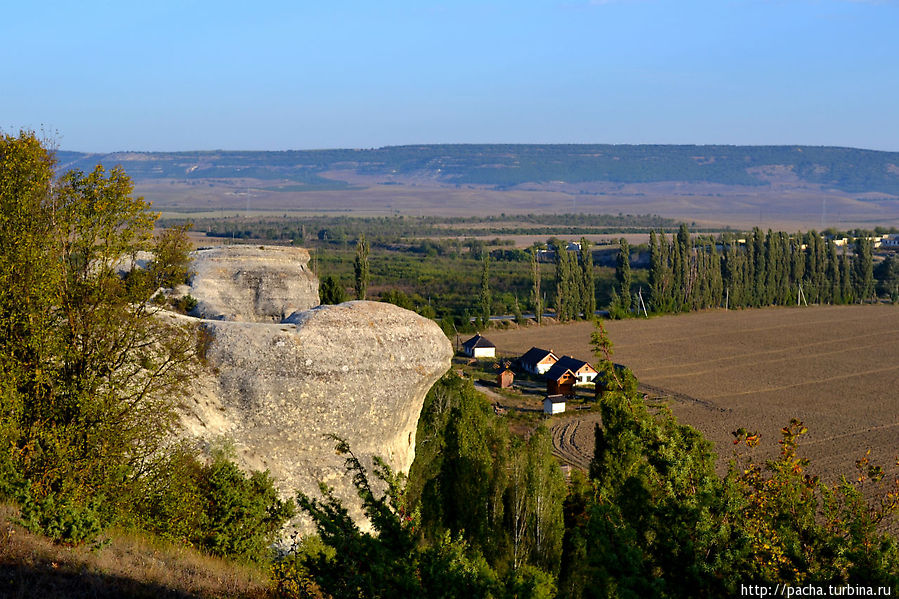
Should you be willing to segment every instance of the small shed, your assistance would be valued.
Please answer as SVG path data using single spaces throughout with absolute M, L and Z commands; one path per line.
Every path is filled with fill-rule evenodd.
M 498 387 L 503 388 L 508 388 L 512 386 L 514 379 L 514 375 L 512 371 L 508 369 L 505 369 L 497 375 L 497 383 Z
M 462 345 L 462 349 L 465 355 L 475 358 L 495 358 L 496 345 L 478 333 L 473 337 L 466 341 Z
M 561 395 L 547 395 L 544 400 L 543 405 L 543 410 L 545 414 L 550 415 L 557 414 L 565 412 L 565 398 Z

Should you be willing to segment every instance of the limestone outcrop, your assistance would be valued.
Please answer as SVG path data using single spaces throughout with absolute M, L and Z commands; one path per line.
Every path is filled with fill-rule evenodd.
M 310 257 L 308 251 L 302 248 L 271 246 L 232 245 L 198 250 L 192 253 L 192 272 L 189 293 L 199 301 L 194 315 L 208 319 L 254 322 L 278 322 L 295 311 L 309 309 L 319 304 L 318 281 L 308 267 Z
M 223 439 L 234 445 L 239 463 L 247 469 L 269 469 L 283 495 L 292 497 L 299 490 L 317 497 L 320 480 L 332 487 L 358 521 L 363 521 L 358 499 L 329 435 L 343 437 L 368 467 L 373 456 L 382 456 L 395 470 L 408 471 L 414 458 L 415 433 L 425 394 L 438 378 L 449 368 L 453 348 L 435 322 L 387 303 L 361 301 L 294 311 L 280 322 L 238 322 L 234 315 L 255 314 L 259 320 L 272 319 L 279 308 L 260 310 L 241 293 L 238 282 L 230 282 L 228 295 L 243 303 L 230 313 L 223 309 L 213 310 L 216 318 L 199 321 L 206 333 L 205 358 L 207 364 L 184 408 L 185 433 L 211 444 Z M 190 293 L 209 309 L 226 298 L 218 286 L 203 284 L 194 285 Z M 256 273 L 266 270 L 264 256 L 278 256 L 268 249 L 249 254 Z M 225 262 L 230 273 L 244 272 L 236 255 L 228 253 Z M 282 289 L 295 288 L 286 275 L 273 278 Z M 292 526 L 306 532 L 311 528 L 301 515 Z M 266 297 L 269 278 L 262 278 L 256 293 Z M 222 264 L 205 256 L 207 274 L 214 264 Z M 238 281 L 231 274 L 217 280 Z M 208 289 L 213 290 L 213 299 L 201 294 Z

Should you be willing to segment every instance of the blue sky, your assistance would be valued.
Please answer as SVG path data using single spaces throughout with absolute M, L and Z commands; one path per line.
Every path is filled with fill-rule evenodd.
M 5 6 L 0 24 L 0 128 L 9 132 L 24 128 L 55 132 L 61 148 L 84 151 L 370 147 L 414 143 L 688 143 L 837 145 L 899 151 L 899 0 L 608 0 L 426 1 L 214 2 L 157 0 L 150 2 L 18 2 Z

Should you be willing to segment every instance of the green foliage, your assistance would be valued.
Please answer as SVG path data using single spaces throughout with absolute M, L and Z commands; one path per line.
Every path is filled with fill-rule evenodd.
M 649 307 L 656 313 L 687 311 L 724 305 L 729 308 L 795 304 L 800 303 L 843 304 L 874 299 L 875 291 L 890 294 L 889 285 L 881 283 L 875 288 L 875 272 L 873 268 L 872 243 L 865 232 L 859 232 L 851 259 L 844 246 L 841 254 L 832 238 L 826 239 L 814 231 L 793 235 L 769 230 L 765 234 L 756 227 L 741 244 L 731 235 L 720 236 L 716 242 L 704 239 L 693 240 L 684 226 L 669 244 L 664 235 L 650 237 Z M 884 269 L 878 269 L 876 279 L 881 282 L 888 275 Z M 611 310 L 614 315 L 621 312 L 622 297 Z M 719 245 L 723 247 L 723 256 L 718 250 Z
M 218 555 L 240 557 L 253 560 L 263 559 L 269 546 L 274 540 L 281 527 L 294 513 L 292 502 L 281 501 L 267 472 L 252 472 L 248 478 L 232 461 L 218 454 L 210 464 L 203 469 L 198 480 L 200 495 L 205 511 L 201 531 L 195 534 L 196 544 Z
M 28 486 L 24 486 L 17 500 L 20 507 L 20 523 L 31 532 L 42 534 L 57 543 L 72 545 L 92 540 L 106 528 L 110 521 L 110 515 L 101 498 L 81 503 L 75 503 L 64 495 L 55 493 L 45 494 L 37 498 L 32 495 Z
M 631 295 L 632 277 L 630 263 L 630 247 L 626 239 L 622 238 L 619 241 L 619 251 L 616 263 L 616 278 L 619 288 L 617 305 L 615 306 L 616 312 L 630 314 L 632 305 Z
M 366 295 L 369 279 L 369 262 L 368 264 L 370 249 L 363 233 L 357 242 L 354 264 L 355 299 L 360 300 L 366 299 Z
M 532 292 L 531 291 L 532 304 L 535 315 L 535 319 L 538 324 L 542 324 L 542 319 L 544 308 L 543 301 L 543 297 L 541 293 L 541 276 L 539 264 L 537 260 L 537 253 L 536 248 L 532 248 L 531 257 Z
M 320 302 L 322 305 L 333 304 L 339 304 L 347 301 L 345 288 L 333 277 L 329 275 L 322 280 L 319 288 Z
M 155 318 L 156 307 L 146 301 L 158 285 L 152 276 L 123 278 L 117 271 L 123 259 L 149 248 L 154 218 L 143 199 L 131 197 L 132 184 L 121 169 L 66 172 L 51 188 L 53 159 L 31 133 L 0 137 L 0 231 L 5 242 L 0 249 L 0 408 L 4 421 L 0 446 L 24 487 L 29 521 L 50 530 L 93 530 L 91 512 L 114 514 L 121 491 L 139 477 L 143 462 L 162 449 L 162 442 L 175 427 L 177 403 L 190 376 L 195 347 L 193 331 Z M 50 524 L 55 518 L 72 526 Z
M 186 296 L 175 299 L 171 302 L 172 308 L 179 312 L 188 314 L 196 308 L 198 304 L 198 300 L 188 293 Z
M 481 320 L 484 324 L 488 323 L 491 315 L 492 305 L 492 298 L 489 286 L 489 257 L 485 257 L 483 261 L 483 266 L 481 278 L 481 286 L 479 298 L 480 314 Z
M 131 490 L 131 501 L 122 520 L 133 526 L 173 540 L 189 544 L 213 554 L 250 561 L 262 561 L 268 557 L 269 549 L 284 523 L 294 515 L 294 502 L 281 500 L 268 473 L 255 471 L 245 475 L 223 450 L 214 451 L 211 461 L 205 463 L 192 451 L 182 445 L 147 465 L 147 474 Z
M 859 461 L 859 476 L 855 484 L 843 479 L 833 490 L 805 473 L 809 462 L 798 455 L 798 439 L 807 432 L 798 420 L 783 429 L 780 458 L 759 466 L 750 455 L 741 456 L 724 479 L 715 474 L 715 458 L 709 443 L 692 428 L 678 424 L 665 406 L 650 406 L 640 395 L 629 373 L 621 372 L 600 396 L 603 426 L 596 429 L 596 443 L 589 481 L 574 478 L 565 507 L 566 530 L 560 588 L 567 597 L 619 597 L 623 596 L 702 597 L 734 596 L 747 581 L 769 584 L 873 584 L 896 588 L 899 583 L 899 555 L 895 538 L 885 532 L 885 523 L 899 508 L 899 480 L 887 485 L 883 470 L 869 463 L 866 457 Z M 612 376 L 610 341 L 600 327 L 593 338 L 601 373 Z M 736 443 L 756 447 L 759 436 L 742 430 L 736 432 Z M 862 485 L 885 484 L 879 497 L 862 494 Z
M 858 476 L 852 484 L 844 477 L 832 488 L 807 473 L 808 460 L 799 455 L 799 441 L 808 431 L 799 420 L 794 419 L 782 431 L 780 457 L 761 466 L 752 459 L 750 450 L 731 465 L 727 480 L 733 494 L 739 497 L 743 532 L 749 539 L 752 555 L 746 564 L 754 580 L 795 585 L 813 582 L 837 585 L 856 584 L 884 585 L 893 588 L 899 587 L 899 547 L 894 537 L 886 533 L 883 525 L 899 508 L 899 478 L 884 488 L 886 481 L 882 468 L 871 464 L 867 454 L 857 462 Z M 735 444 L 751 449 L 759 444 L 759 436 L 742 429 L 735 432 Z M 874 486 L 885 492 L 880 498 L 865 497 L 862 486 Z
M 149 271 L 157 285 L 163 287 L 173 287 L 187 283 L 190 273 L 189 269 L 190 261 L 189 253 L 192 249 L 192 244 L 187 234 L 193 226 L 190 223 L 166 229 L 156 239 L 154 260 L 149 264 Z
M 377 534 L 363 533 L 327 487 L 322 485 L 323 499 L 313 499 L 301 493 L 297 499 L 300 506 L 312 517 L 325 551 L 308 552 L 296 545 L 289 558 L 295 562 L 292 568 L 275 569 L 276 576 L 297 576 L 294 580 L 276 581 L 276 587 L 298 592 L 298 596 L 308 596 L 313 586 L 319 592 L 334 599 L 366 597 L 493 597 L 500 586 L 495 575 L 483 559 L 470 551 L 465 541 L 446 536 L 428 548 L 420 548 L 417 539 L 418 513 L 408 511 L 403 498 L 403 477 L 394 474 L 380 459 L 375 459 L 375 474 L 388 489 L 382 496 L 375 493 L 364 468 L 345 442 L 337 439 L 337 451 L 347 456 L 346 465 L 362 503 L 363 509 Z
M 446 374 L 427 395 L 417 431 L 416 455 L 406 492 L 407 504 L 421 508 L 421 537 L 428 543 L 436 543 L 448 533 L 453 536 L 463 535 L 472 548 L 483 552 L 491 566 L 499 572 L 514 572 L 528 563 L 550 574 L 557 572 L 563 532 L 562 501 L 566 492 L 564 479 L 552 452 L 550 434 L 541 426 L 524 442 L 510 435 L 503 420 L 494 416 L 489 405 L 470 383 L 452 374 Z
M 167 446 L 177 422 L 177 407 L 193 370 L 201 340 L 196 331 L 156 317 L 157 303 L 147 301 L 158 287 L 182 284 L 188 275 L 188 226 L 167 230 L 151 245 L 154 216 L 143 199 L 131 197 L 132 185 L 121 169 L 67 172 L 51 187 L 53 161 L 32 134 L 0 137 L 0 231 L 7 243 L 0 244 L 0 418 L 0 494 L 18 500 L 24 525 L 62 543 L 88 541 L 113 522 L 136 525 L 217 553 L 259 559 L 291 509 L 278 500 L 270 479 L 261 472 L 246 478 L 230 461 L 218 456 L 208 465 L 200 464 L 193 453 Z M 124 259 L 133 261 L 138 251 L 154 249 L 155 255 L 146 272 L 132 267 L 125 277 L 118 273 Z M 186 311 L 196 306 L 196 300 L 187 295 L 177 306 Z

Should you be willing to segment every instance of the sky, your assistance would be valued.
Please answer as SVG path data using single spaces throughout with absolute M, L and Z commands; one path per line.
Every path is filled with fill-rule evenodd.
M 250 2 L 167 0 L 148 2 L 50 1 L 6 3 L 0 23 L 0 128 L 8 133 L 25 128 L 51 135 L 61 149 L 91 152 L 359 148 L 422 143 L 808 144 L 899 151 L 899 0 L 592 0 L 436 1 L 422 0 Z

